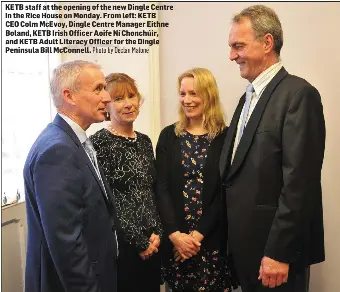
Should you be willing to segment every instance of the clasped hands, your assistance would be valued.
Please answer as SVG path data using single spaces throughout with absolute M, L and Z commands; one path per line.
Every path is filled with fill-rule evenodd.
M 159 235 L 157 235 L 153 233 L 150 238 L 149 241 L 149 246 L 146 250 L 139 254 L 142 259 L 143 260 L 147 259 L 153 255 L 154 253 L 158 253 L 158 248 L 160 244 L 160 239 Z
M 171 234 L 169 237 L 172 242 L 174 246 L 174 249 L 173 249 L 175 261 L 179 261 L 183 262 L 188 259 L 195 255 L 199 252 L 201 244 L 200 242 L 203 240 L 204 236 L 199 232 L 195 230 L 189 234 L 183 233 L 177 231 Z
M 288 281 L 289 265 L 290 264 L 279 262 L 268 257 L 264 256 L 262 259 L 259 271 L 259 275 L 258 279 L 261 280 L 263 285 L 270 288 L 274 288 L 279 286 Z

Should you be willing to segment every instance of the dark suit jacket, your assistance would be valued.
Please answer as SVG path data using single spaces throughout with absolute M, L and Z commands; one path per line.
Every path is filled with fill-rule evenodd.
M 27 249 L 25 291 L 30 292 L 60 292 L 64 291 L 73 292 L 116 292 L 116 265 L 117 249 L 114 231 L 115 210 L 110 189 L 106 185 L 106 190 L 109 200 L 105 196 L 104 190 L 88 157 L 78 138 L 72 129 L 58 114 L 53 122 L 47 126 L 37 139 L 29 152 L 24 169 L 28 231 L 28 244 Z
M 176 231 L 188 233 L 189 231 L 185 220 L 183 191 L 185 183 L 184 174 L 184 169 L 181 163 L 182 161 L 181 153 L 180 138 L 175 135 L 173 124 L 163 129 L 160 134 L 156 149 L 157 188 L 156 195 L 158 206 L 165 232 L 166 237 Z M 212 141 L 208 151 L 207 158 L 204 169 L 204 179 L 202 195 L 203 212 L 197 230 L 204 235 L 203 244 L 208 247 L 215 248 L 220 246 L 221 242 L 220 224 L 221 218 L 221 191 L 218 164 L 222 146 L 227 131 L 227 129 Z M 169 242 L 165 242 L 163 246 L 168 252 L 173 252 Z
M 261 260 L 264 255 L 279 261 L 293 264 L 299 267 L 303 267 L 325 260 L 321 185 L 321 170 L 323 161 L 325 141 L 325 125 L 321 98 L 318 91 L 305 80 L 289 74 L 283 67 L 267 86 L 259 100 L 248 122 L 231 166 L 230 163 L 237 125 L 245 99 L 245 95 L 240 99 L 229 128 L 220 159 L 220 171 L 224 185 L 226 200 L 229 229 L 229 244 L 236 264 L 244 270 L 258 272 Z

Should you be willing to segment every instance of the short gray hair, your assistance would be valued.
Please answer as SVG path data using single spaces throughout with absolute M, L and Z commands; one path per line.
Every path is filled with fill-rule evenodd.
M 50 89 L 55 107 L 58 109 L 62 106 L 63 102 L 62 89 L 68 88 L 74 91 L 78 91 L 78 85 L 77 80 L 80 74 L 85 68 L 90 67 L 96 68 L 100 69 L 100 66 L 94 63 L 88 61 L 78 60 L 63 63 L 53 70 L 52 75 L 50 82 Z
M 274 50 L 280 57 L 280 52 L 283 45 L 283 33 L 281 23 L 277 15 L 274 10 L 266 6 L 262 5 L 255 5 L 244 9 L 238 14 L 233 17 L 233 22 L 236 23 L 240 22 L 243 18 L 247 18 L 251 21 L 253 29 L 255 33 L 255 38 L 258 39 L 262 38 L 264 35 L 268 33 L 272 35 L 274 40 Z

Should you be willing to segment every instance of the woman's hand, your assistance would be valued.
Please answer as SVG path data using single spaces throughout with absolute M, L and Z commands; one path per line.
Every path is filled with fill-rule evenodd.
M 175 246 L 173 249 L 174 254 L 174 258 L 176 262 L 181 260 L 182 263 L 183 261 L 184 263 L 185 259 L 183 259 L 177 250 Z
M 202 235 L 199 231 L 195 230 L 193 231 L 189 234 L 199 242 L 201 242 L 204 238 L 203 233 Z
M 158 253 L 158 248 L 160 244 L 160 239 L 159 235 L 157 235 L 153 233 L 150 237 L 149 242 L 150 243 L 148 249 L 140 253 L 140 257 L 144 260 L 149 258 L 150 257 L 155 253 Z
M 155 253 L 159 252 L 158 251 L 158 248 L 152 243 L 150 243 L 148 249 L 147 249 L 141 253 L 139 254 L 142 259 L 143 260 L 147 259 Z
M 173 244 L 180 257 L 182 258 L 182 262 L 187 259 L 191 258 L 192 256 L 197 254 L 197 253 L 200 249 L 201 243 L 192 236 L 189 235 L 184 233 L 180 233 L 179 231 L 172 233 L 169 237 Z
M 153 233 L 150 238 L 149 241 L 151 243 L 156 247 L 158 248 L 160 244 L 160 239 L 159 235 L 157 235 Z
M 204 238 L 204 236 L 199 232 L 195 230 L 191 232 L 190 235 L 191 236 L 199 242 L 201 242 Z M 175 246 L 174 249 L 173 249 L 175 261 L 177 261 L 181 260 L 183 262 L 185 261 L 184 257 L 183 259 L 179 252 L 176 248 Z

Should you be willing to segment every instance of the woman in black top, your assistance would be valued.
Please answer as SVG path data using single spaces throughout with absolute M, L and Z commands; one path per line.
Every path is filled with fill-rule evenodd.
M 218 163 L 226 132 L 226 127 L 223 112 L 215 79 L 209 70 L 201 68 L 196 68 L 182 74 L 178 79 L 178 86 L 180 103 L 179 110 L 179 121 L 163 129 L 158 140 L 156 151 L 157 185 L 157 201 L 166 236 L 171 240 L 164 243 L 164 261 L 165 279 L 173 291 L 222 291 L 230 288 L 230 279 L 223 251 L 223 235 L 226 231 L 222 218 L 222 208 L 221 187 Z
M 107 87 L 112 99 L 108 107 L 108 111 L 111 119 L 106 128 L 99 131 L 90 137 L 96 151 L 98 160 L 103 169 L 114 195 L 120 227 L 118 234 L 119 251 L 118 264 L 118 292 L 152 291 L 160 292 L 160 259 L 158 253 L 162 231 L 159 215 L 156 210 L 154 199 L 154 185 L 156 174 L 155 170 L 153 148 L 149 137 L 143 134 L 133 130 L 133 124 L 139 112 L 141 97 L 132 78 L 125 74 L 115 73 L 106 77 Z

